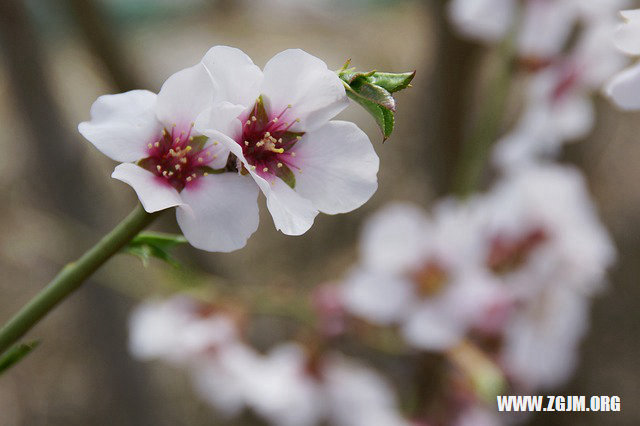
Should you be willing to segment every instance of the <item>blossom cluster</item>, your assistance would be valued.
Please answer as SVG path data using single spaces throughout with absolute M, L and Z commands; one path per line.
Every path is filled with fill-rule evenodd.
M 261 71 L 241 50 L 224 46 L 215 46 L 209 50 L 198 64 L 175 73 L 166 81 L 157 95 L 145 90 L 135 90 L 120 94 L 100 96 L 91 109 L 91 120 L 78 125 L 80 133 L 107 156 L 121 163 L 111 176 L 132 186 L 146 211 L 150 213 L 177 206 L 177 220 L 183 233 L 192 245 L 203 250 L 229 252 L 241 248 L 258 226 L 257 196 L 259 191 L 264 194 L 276 228 L 288 235 L 300 235 L 310 229 L 318 212 L 333 214 L 349 212 L 364 204 L 377 189 L 378 158 L 366 134 L 352 123 L 332 119 L 349 104 L 343 82 L 323 61 L 301 50 L 293 49 L 276 54 Z
M 592 130 L 595 119 L 595 110 L 591 97 L 614 75 L 625 66 L 626 60 L 621 53 L 611 47 L 611 34 L 618 23 L 617 12 L 630 2 L 623 0 L 600 0 L 592 1 L 570 0 L 453 0 L 449 4 L 449 14 L 452 22 L 460 33 L 477 40 L 492 43 L 499 42 L 513 44 L 518 59 L 516 65 L 527 74 L 523 111 L 514 128 L 499 140 L 493 154 L 494 163 L 503 170 L 517 168 L 527 162 L 556 157 L 565 143 L 582 139 Z
M 221 414 L 230 417 L 238 415 L 244 408 L 249 409 L 271 424 L 282 426 L 302 426 L 328 423 L 343 426 L 356 426 L 370 424 L 385 426 L 409 426 L 399 412 L 394 393 L 385 379 L 372 369 L 336 352 L 324 353 L 310 350 L 297 343 L 281 343 L 265 354 L 259 353 L 248 344 L 242 336 L 242 321 L 224 308 L 182 296 L 176 296 L 162 301 L 148 301 L 138 307 L 131 319 L 130 350 L 139 359 L 158 359 L 186 368 L 190 371 L 196 391 Z
M 525 168 L 497 183 L 491 191 L 466 202 L 447 199 L 440 202 L 431 217 L 411 204 L 394 204 L 373 216 L 365 226 L 360 248 L 361 260 L 341 284 L 342 304 L 348 312 L 375 324 L 397 328 L 408 344 L 418 349 L 434 352 L 452 351 L 466 342 L 472 342 L 487 353 L 502 370 L 515 389 L 522 391 L 548 390 L 564 382 L 573 371 L 579 342 L 587 327 L 590 298 L 602 288 L 606 270 L 614 259 L 614 249 L 606 231 L 598 220 L 581 176 L 575 169 L 554 165 L 539 165 Z

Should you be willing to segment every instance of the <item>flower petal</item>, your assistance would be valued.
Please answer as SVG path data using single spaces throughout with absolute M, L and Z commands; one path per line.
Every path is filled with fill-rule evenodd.
M 241 134 L 242 130 L 242 124 L 238 117 L 245 109 L 245 107 L 225 101 L 214 104 L 201 113 L 195 123 L 195 130 L 199 133 L 207 135 L 214 131 L 216 132 L 212 138 L 210 134 L 208 145 L 213 154 L 218 157 L 209 165 L 214 168 L 221 168 L 225 166 L 230 152 L 227 144 L 221 143 L 214 136 L 218 134 L 223 134 L 234 139 L 238 138 Z
M 511 0 L 453 0 L 448 3 L 448 13 L 450 18 L 458 31 L 468 37 L 476 38 L 488 42 L 495 42 L 504 37 L 508 30 L 515 14 L 516 3 Z
M 616 47 L 623 52 L 630 55 L 640 55 L 640 9 L 632 10 L 621 11 L 620 13 L 626 22 L 619 25 L 614 34 L 614 42 Z
M 343 303 L 349 312 L 366 319 L 373 323 L 387 325 L 402 319 L 411 305 L 414 298 L 414 294 L 411 284 L 399 275 L 386 273 L 380 270 L 364 269 L 353 270 L 345 280 L 342 290 Z
M 159 136 L 162 128 L 155 115 L 156 97 L 154 93 L 144 90 L 134 90 L 120 94 L 100 96 L 93 104 L 91 108 L 91 120 L 79 124 L 78 129 L 80 133 L 104 154 L 116 161 L 125 162 L 135 161 L 147 156 L 146 151 L 147 144 Z
M 267 206 L 272 216 L 276 228 L 287 235 L 303 235 L 313 224 L 315 217 L 318 213 L 310 201 L 302 197 L 298 194 L 279 178 L 276 178 L 270 183 L 259 176 L 252 172 L 254 178 L 267 198 Z
M 340 121 L 331 121 L 315 131 L 305 134 L 295 147 L 295 164 L 302 168 L 302 173 L 296 175 L 296 183 L 295 190 L 303 197 L 309 199 L 318 210 L 329 214 L 346 213 L 363 205 L 377 190 L 377 174 L 379 167 L 379 160 L 367 135 L 353 123 Z
M 204 66 L 200 63 L 179 71 L 168 78 L 163 85 L 158 95 L 156 113 L 159 121 L 163 123 L 168 128 L 174 124 L 178 125 L 178 130 L 188 131 L 189 126 L 207 106 L 211 103 L 213 94 L 213 84 Z
M 132 163 L 124 163 L 117 166 L 111 176 L 112 177 L 128 184 L 133 188 L 146 211 L 151 213 L 183 204 L 180 194 L 171 186 L 162 179 L 158 177 L 146 170 Z
M 423 211 L 417 206 L 407 203 L 394 203 L 377 212 L 367 220 L 363 229 L 360 244 L 360 251 L 363 264 L 367 267 L 377 270 L 400 274 L 404 273 L 421 260 L 427 252 L 428 243 L 432 238 L 433 226 Z
M 214 87 L 214 102 L 226 101 L 248 107 L 253 105 L 259 95 L 259 89 L 263 78 L 262 72 L 245 53 L 238 49 L 225 46 L 214 46 L 204 56 L 202 63 L 210 74 Z
M 185 204 L 177 210 L 177 221 L 185 236 L 194 247 L 209 251 L 230 252 L 245 246 L 248 238 L 256 231 L 258 224 L 257 188 L 250 178 L 228 173 L 223 174 L 204 176 L 200 178 L 192 185 L 186 187 L 181 194 Z
M 625 70 L 616 75 L 607 85 L 605 89 L 606 94 L 621 108 L 627 110 L 635 110 L 640 109 L 640 64 L 637 64 Z
M 238 139 L 242 131 L 242 124 L 238 117 L 246 109 L 243 106 L 224 101 L 217 103 L 207 108 L 198 118 L 195 123 L 195 129 L 199 132 L 205 134 L 209 131 L 216 131 L 225 135 L 233 139 Z
M 288 49 L 274 56 L 266 65 L 264 69 L 264 79 L 260 92 L 265 95 L 271 111 L 277 113 L 285 109 L 288 105 L 292 105 L 289 119 L 299 118 L 301 122 L 292 126 L 292 130 L 312 131 L 320 127 L 347 107 L 349 102 L 342 82 L 334 71 L 329 70 L 323 61 L 299 49 Z
M 413 313 L 406 321 L 403 328 L 403 333 L 408 342 L 417 347 L 429 350 L 433 350 L 437 351 L 444 350 L 458 343 L 463 336 L 466 330 L 464 324 L 454 320 L 446 313 L 434 306 L 425 304 Z

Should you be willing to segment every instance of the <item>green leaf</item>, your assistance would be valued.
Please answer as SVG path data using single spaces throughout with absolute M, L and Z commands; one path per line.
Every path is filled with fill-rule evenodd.
M 156 245 L 168 249 L 180 244 L 185 244 L 188 242 L 186 238 L 181 235 L 157 232 L 146 231 L 148 232 L 142 232 L 132 239 L 131 243 L 138 244 L 147 244 Z
M 395 100 L 387 90 L 381 87 L 372 84 L 362 79 L 358 79 L 348 86 L 359 96 L 367 100 L 375 103 L 394 112 L 395 110 Z
M 376 72 L 365 79 L 373 85 L 379 86 L 392 93 L 402 90 L 408 87 L 415 76 L 415 71 L 411 72 L 403 73 L 394 73 Z
M 276 167 L 276 176 L 281 179 L 289 186 L 293 189 L 296 183 L 296 179 L 294 174 L 292 170 L 285 164 L 280 163 L 282 167 Z
M 187 240 L 182 235 L 178 235 L 154 232 L 142 232 L 135 237 L 129 244 L 122 249 L 122 253 L 130 254 L 140 258 L 144 266 L 147 266 L 151 258 L 157 258 L 175 267 L 180 267 L 179 262 L 172 257 L 169 250 L 177 245 L 187 243 Z
M 0 374 L 4 373 L 7 370 L 14 365 L 19 362 L 38 346 L 40 342 L 38 341 L 34 341 L 29 343 L 24 343 L 15 345 L 6 351 L 4 354 L 0 355 Z

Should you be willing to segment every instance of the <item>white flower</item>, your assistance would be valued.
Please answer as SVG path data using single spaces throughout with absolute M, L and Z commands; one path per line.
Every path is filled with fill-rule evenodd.
M 163 301 L 148 301 L 137 307 L 130 319 L 130 329 L 129 348 L 133 355 L 142 359 L 161 359 L 175 363 L 186 363 L 204 355 L 209 351 L 224 346 L 236 339 L 236 329 L 234 323 L 226 316 L 212 311 L 210 306 L 201 304 L 191 299 L 184 297 L 174 297 Z
M 330 214 L 349 212 L 365 203 L 376 190 L 379 161 L 367 136 L 355 124 L 341 121 L 329 121 L 347 106 L 348 102 L 342 82 L 322 61 L 300 50 L 286 50 L 273 57 L 266 65 L 263 73 L 242 51 L 225 47 L 213 47 L 202 60 L 211 75 L 215 86 L 225 88 L 214 93 L 214 106 L 197 122 L 197 128 L 213 139 L 221 141 L 237 160 L 235 165 L 241 174 L 249 174 L 266 196 L 268 208 L 273 218 L 276 228 L 289 235 L 300 235 L 309 229 L 319 211 Z
M 608 19 L 612 13 L 629 3 L 625 0 L 538 0 L 534 1 L 502 0 L 452 0 L 449 4 L 449 16 L 458 31 L 465 36 L 486 42 L 495 43 L 506 37 L 513 29 L 517 51 L 521 57 L 544 63 L 558 56 L 567 45 L 572 31 L 578 22 L 588 26 L 603 18 Z
M 626 110 L 636 110 L 640 109 L 640 63 L 634 65 L 614 76 L 605 88 L 605 92 L 613 101 L 619 107 Z M 636 56 L 640 55 L 640 9 L 623 11 L 620 13 L 626 22 L 618 26 L 614 36 L 614 41 L 617 48 L 625 54 Z
M 483 229 L 486 248 L 485 262 L 487 266 L 504 280 L 512 293 L 522 296 L 531 295 L 548 285 L 569 287 L 582 294 L 592 294 L 601 288 L 606 270 L 612 263 L 615 257 L 615 250 L 606 230 L 598 219 L 594 206 L 589 197 L 584 180 L 578 171 L 570 168 L 551 165 L 538 165 L 523 168 L 508 175 L 486 196 Z
M 400 414 L 394 392 L 385 379 L 376 372 L 356 362 L 334 354 L 324 362 L 321 374 L 321 382 L 328 413 L 327 416 L 333 425 L 342 426 L 360 426 L 365 425 L 388 426 L 408 426 L 409 422 Z
M 517 49 L 521 56 L 538 60 L 546 60 L 556 55 L 563 47 L 578 15 L 572 0 L 548 0 L 521 2 L 514 0 L 452 0 L 449 6 L 450 17 L 453 23 L 461 34 L 486 42 L 495 43 L 506 37 L 512 29 L 516 32 L 515 36 Z M 539 30 L 544 27 L 544 31 Z
M 623 56 L 609 47 L 609 35 L 613 27 L 612 20 L 606 16 L 590 22 L 581 32 L 575 47 L 568 53 L 534 74 L 527 89 L 525 110 L 514 130 L 500 140 L 497 144 L 493 154 L 494 162 L 503 169 L 518 169 L 526 162 L 534 162 L 545 156 L 556 156 L 563 144 L 583 138 L 591 131 L 595 118 L 592 96 L 608 79 L 623 67 L 626 61 Z
M 275 347 L 267 355 L 260 355 L 245 344 L 234 344 L 222 348 L 206 362 L 195 368 L 193 375 L 198 393 L 216 409 L 229 416 L 238 414 L 246 406 L 270 424 L 281 426 L 309 426 L 327 423 L 338 426 L 359 426 L 369 424 L 384 426 L 408 426 L 398 410 L 394 393 L 384 379 L 375 372 L 334 353 L 312 361 L 302 346 L 292 343 L 286 343 Z
M 513 18 L 516 11 L 517 3 L 513 0 L 451 0 L 448 5 L 449 17 L 456 27 L 458 31 L 468 37 L 478 39 L 487 42 L 495 42 L 503 38 L 507 33 L 512 23 Z
M 222 92 L 224 87 L 214 87 L 204 65 L 198 64 L 173 74 L 163 85 L 158 95 L 145 90 L 136 90 L 120 94 L 100 96 L 91 108 L 91 120 L 79 124 L 79 132 L 108 157 L 123 163 L 116 167 L 112 176 L 132 186 L 146 211 L 150 213 L 176 206 L 178 223 L 189 242 L 196 247 L 211 251 L 232 251 L 244 246 L 248 237 L 258 228 L 257 191 L 246 179 L 231 173 L 212 174 L 213 169 L 221 169 L 226 165 L 228 153 L 221 143 L 203 136 L 194 129 L 194 123 L 200 113 L 209 106 L 214 94 Z
M 479 233 L 470 207 L 451 202 L 441 205 L 432 222 L 418 208 L 402 204 L 392 205 L 374 216 L 366 225 L 362 239 L 362 261 L 345 280 L 343 291 L 344 303 L 347 310 L 376 324 L 401 324 L 406 338 L 414 346 L 431 350 L 443 350 L 456 344 L 465 334 L 470 326 L 483 313 L 495 290 L 491 279 L 479 266 L 479 246 L 473 240 Z
M 251 373 L 257 370 L 260 362 L 260 356 L 251 348 L 241 342 L 233 342 L 220 347 L 217 351 L 191 365 L 191 375 L 193 384 L 196 391 L 204 400 L 224 416 L 231 417 L 240 414 L 247 404 L 247 388 L 251 383 Z

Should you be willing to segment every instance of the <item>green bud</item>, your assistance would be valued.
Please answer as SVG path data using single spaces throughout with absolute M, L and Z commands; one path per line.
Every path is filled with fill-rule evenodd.
M 337 72 L 343 82 L 347 95 L 372 115 L 382 132 L 385 141 L 391 134 L 394 127 L 394 114 L 396 110 L 396 103 L 392 93 L 408 88 L 415 75 L 415 71 L 406 73 L 391 73 L 372 71 L 364 73 L 355 71 L 355 68 L 349 68 L 350 60 Z

